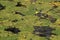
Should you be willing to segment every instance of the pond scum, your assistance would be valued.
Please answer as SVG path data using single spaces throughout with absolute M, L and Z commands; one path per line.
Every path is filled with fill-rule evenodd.
M 60 40 L 60 0 L 0 0 L 0 40 Z

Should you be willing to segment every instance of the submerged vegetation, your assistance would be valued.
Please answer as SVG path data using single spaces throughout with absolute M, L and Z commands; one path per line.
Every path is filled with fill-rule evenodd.
M 58 0 L 0 0 L 0 40 L 60 40 L 60 1 Z

